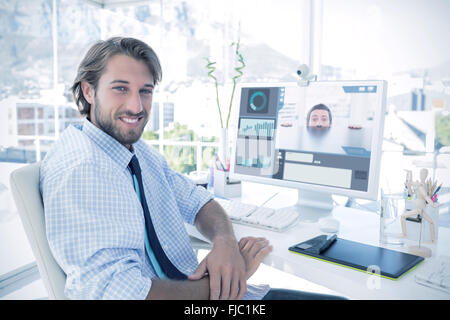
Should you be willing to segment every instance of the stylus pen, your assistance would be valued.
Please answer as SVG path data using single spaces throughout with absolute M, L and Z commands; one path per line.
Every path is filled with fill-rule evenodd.
M 251 211 L 250 212 L 247 216 L 247 217 L 251 215 L 255 212 L 261 207 L 262 207 L 273 198 L 280 192 L 277 192 L 265 201 L 259 206 L 258 206 Z
M 334 234 L 320 247 L 319 252 L 319 254 L 323 253 L 326 250 L 336 241 L 338 235 Z
M 277 192 L 270 197 L 262 204 L 259 206 L 262 207 L 263 206 L 278 194 L 280 192 Z

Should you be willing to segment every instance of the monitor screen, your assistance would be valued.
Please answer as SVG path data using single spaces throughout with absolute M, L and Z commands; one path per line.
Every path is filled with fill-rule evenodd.
M 237 120 L 231 169 L 233 175 L 241 179 L 275 184 L 283 186 L 299 187 L 334 193 L 373 198 L 376 194 L 378 182 L 379 160 L 384 120 L 386 82 L 382 81 L 327 81 L 311 83 L 307 86 L 299 86 L 295 83 L 283 84 L 241 84 L 239 88 Z

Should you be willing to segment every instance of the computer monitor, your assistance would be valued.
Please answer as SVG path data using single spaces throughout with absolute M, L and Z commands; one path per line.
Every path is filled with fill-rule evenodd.
M 385 81 L 371 80 L 373 81 L 322 81 L 312 82 L 305 86 L 300 86 L 296 83 L 242 83 L 238 85 L 235 106 L 236 114 L 230 170 L 231 178 L 298 189 L 298 201 L 296 205 L 300 214 L 305 220 L 315 220 L 329 214 L 333 208 L 332 194 L 376 200 L 378 191 L 381 150 L 383 134 L 387 85 Z

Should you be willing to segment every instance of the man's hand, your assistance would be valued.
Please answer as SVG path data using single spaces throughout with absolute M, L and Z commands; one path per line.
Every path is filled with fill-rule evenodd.
M 199 280 L 208 273 L 210 280 L 210 299 L 215 300 L 219 299 L 223 300 L 230 299 L 242 299 L 246 291 L 246 263 L 240 252 L 237 241 L 233 238 L 217 237 L 213 243 L 213 248 L 205 258 L 199 265 L 195 273 L 187 277 L 190 280 Z
M 239 248 L 241 253 L 244 258 L 246 266 L 246 274 L 248 279 L 252 276 L 257 269 L 264 258 L 272 251 L 273 247 L 269 245 L 269 241 L 264 238 L 244 237 L 239 242 Z
M 232 223 L 227 214 L 217 201 L 211 200 L 202 207 L 197 214 L 195 221 L 195 225 L 202 235 L 203 235 L 213 243 L 213 247 L 211 251 L 199 265 L 196 271 L 192 275 L 188 276 L 188 280 L 197 280 L 202 279 L 207 273 L 210 280 L 210 299 L 242 299 L 246 291 L 246 281 L 256 270 L 262 260 L 271 250 L 267 248 L 268 244 L 260 241 L 260 238 L 243 238 L 240 242 L 243 246 L 239 246 L 234 235 Z
M 210 279 L 211 274 L 221 275 L 226 273 L 220 271 L 221 264 L 212 263 L 225 258 L 224 251 L 219 251 L 219 247 L 228 245 L 237 244 L 233 237 L 231 243 L 216 241 L 214 247 L 215 251 L 210 253 L 200 264 L 195 274 L 188 277 L 189 280 L 198 280 L 196 281 L 177 281 L 156 279 L 152 279 L 152 284 L 151 289 L 148 294 L 147 299 L 153 300 L 180 299 L 198 299 L 203 300 L 211 298 L 217 299 L 222 292 L 216 292 L 214 297 L 211 296 L 214 289 L 211 288 L 212 283 Z M 239 294 L 237 294 L 237 299 L 241 299 L 245 292 L 246 281 L 252 276 L 257 269 L 264 258 L 272 249 L 267 240 L 263 238 L 245 237 L 238 242 L 239 248 L 238 254 L 243 259 L 246 269 L 243 282 L 239 284 Z M 233 283 L 233 280 L 226 281 L 221 276 L 219 284 L 219 289 L 228 283 Z M 231 268 L 229 263 L 223 269 Z M 224 259 L 228 262 L 234 261 L 232 259 Z M 211 269 L 207 269 L 209 264 L 212 264 Z M 217 266 L 219 266 L 218 270 L 212 272 Z M 210 275 L 206 276 L 208 270 Z M 229 297 L 233 296 L 231 291 Z M 231 253 L 236 253 L 232 249 Z

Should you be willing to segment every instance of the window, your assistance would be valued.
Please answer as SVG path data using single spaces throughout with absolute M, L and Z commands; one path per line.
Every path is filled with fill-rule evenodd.
M 390 188 L 401 189 L 404 178 L 404 169 L 414 169 L 414 177 L 419 178 L 418 170 L 427 167 L 431 175 L 448 186 L 448 176 L 450 169 L 448 165 L 450 109 L 450 62 L 448 52 L 450 51 L 448 19 L 450 3 L 444 0 L 430 2 L 418 0 L 383 1 L 379 0 L 363 1 L 354 0 L 344 1 L 323 0 L 322 30 L 319 78 L 323 80 L 346 79 L 383 79 L 388 81 L 387 113 L 385 123 L 381 179 L 391 179 Z M 398 181 L 396 187 L 391 181 Z
M 185 155 L 189 154 L 195 165 L 172 163 L 173 168 L 181 172 L 192 169 L 205 170 L 217 149 L 220 124 L 214 83 L 208 75 L 207 59 L 216 62 L 214 76 L 218 79 L 219 103 L 223 114 L 224 122 L 228 114 L 232 88 L 232 77 L 239 73 L 234 69 L 240 66 L 231 44 L 240 41 L 240 51 L 244 59 L 245 67 L 240 81 L 252 82 L 275 81 L 294 81 L 296 67 L 304 52 L 304 19 L 298 19 L 298 12 L 301 12 L 307 1 L 216 1 L 198 0 L 196 1 L 163 1 L 161 7 L 149 5 L 145 11 L 142 6 L 135 7 L 139 20 L 153 25 L 150 21 L 158 21 L 156 26 L 160 32 L 160 38 L 154 40 L 153 44 L 161 59 L 163 70 L 163 79 L 155 95 L 151 119 L 147 129 L 153 133 L 144 135 L 152 145 L 158 144 L 161 151 L 169 158 L 175 149 Z M 268 23 L 268 19 L 276 19 L 283 22 L 275 24 Z M 133 10 L 127 10 L 129 15 Z
M 18 105 L 17 112 L 17 118 L 20 119 L 34 119 L 35 115 L 34 114 L 34 107 L 20 107 L 20 109 Z
M 388 83 L 388 109 L 398 120 L 404 130 L 397 130 L 388 126 L 392 123 L 387 121 L 386 138 L 392 143 L 401 146 L 405 152 L 433 152 L 435 147 L 439 148 L 444 140 L 441 126 L 448 113 L 450 98 L 448 88 L 450 43 L 444 40 L 450 36 L 447 17 L 450 7 L 448 1 L 435 1 L 432 5 L 422 0 L 374 1 L 350 1 L 340 2 L 323 0 L 323 33 L 320 75 L 322 79 L 386 79 Z

